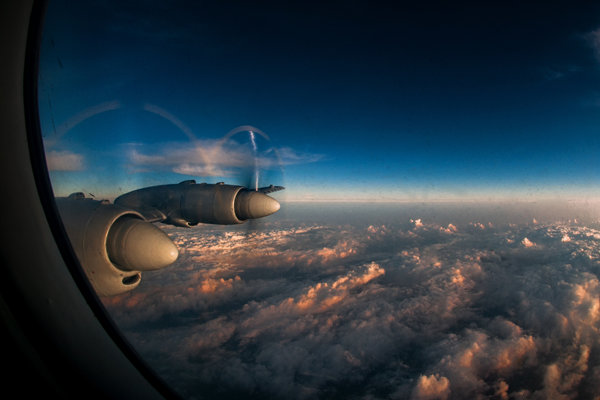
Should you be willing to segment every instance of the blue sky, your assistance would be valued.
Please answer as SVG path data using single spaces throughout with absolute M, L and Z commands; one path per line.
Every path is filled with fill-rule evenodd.
M 568 2 L 509 5 L 435 4 L 407 6 L 368 2 L 336 2 L 319 4 L 264 2 L 260 6 L 234 2 L 205 5 L 188 2 L 150 3 L 128 2 L 77 4 L 55 1 L 49 5 L 40 66 L 40 113 L 53 184 L 58 195 L 84 190 L 107 198 L 144 185 L 176 182 L 187 179 L 212 182 L 245 183 L 256 159 L 260 165 L 261 184 L 284 184 L 288 189 L 278 197 L 287 200 L 403 201 L 482 199 L 596 198 L 600 195 L 598 154 L 600 149 L 600 5 L 570 7 Z M 240 132 L 222 141 L 229 131 L 248 124 L 266 135 L 256 134 L 258 150 L 254 153 L 249 132 Z

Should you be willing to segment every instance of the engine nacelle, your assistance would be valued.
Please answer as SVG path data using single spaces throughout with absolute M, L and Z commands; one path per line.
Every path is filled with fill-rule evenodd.
M 138 211 L 148 219 L 154 221 L 161 221 L 168 224 L 187 227 L 201 223 L 220 224 L 225 225 L 242 223 L 249 219 L 261 218 L 270 215 L 279 210 L 280 206 L 276 200 L 259 191 L 249 190 L 241 186 L 221 184 L 197 184 L 193 181 L 185 181 L 178 184 L 163 185 L 139 189 L 125 194 L 115 199 L 115 204 Z
M 72 246 L 91 284 L 99 295 L 108 296 L 119 294 L 133 289 L 138 286 L 141 280 L 141 272 L 165 267 L 173 263 L 178 257 L 177 247 L 163 231 L 146 221 L 140 213 L 111 204 L 107 201 L 99 201 L 87 198 L 82 194 L 74 194 L 66 198 L 57 198 L 56 202 Z
M 219 184 L 214 185 L 202 184 L 193 184 L 189 185 L 178 185 L 181 189 L 181 201 L 180 216 L 191 225 L 199 223 L 221 224 L 226 225 L 243 223 L 243 219 L 238 218 L 235 211 L 235 204 L 238 193 L 244 189 L 242 186 Z

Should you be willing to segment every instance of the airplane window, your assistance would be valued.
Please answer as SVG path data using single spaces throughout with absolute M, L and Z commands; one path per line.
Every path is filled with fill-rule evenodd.
M 239 398 L 310 399 L 316 398 L 433 399 L 488 398 L 595 398 L 600 396 L 600 166 L 599 162 L 600 5 L 452 3 L 394 4 L 361 1 L 228 3 L 167 2 L 52 2 L 48 7 L 42 42 L 38 97 L 46 159 L 58 208 L 81 266 L 109 314 L 138 353 L 183 398 Z

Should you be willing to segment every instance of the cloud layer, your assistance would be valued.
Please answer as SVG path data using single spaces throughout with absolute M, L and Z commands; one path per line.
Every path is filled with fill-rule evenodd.
M 182 174 L 196 176 L 216 176 L 221 177 L 234 175 L 239 170 L 253 169 L 255 166 L 263 170 L 282 168 L 289 165 L 315 162 L 321 160 L 323 155 L 302 153 L 287 147 L 277 148 L 270 147 L 255 154 L 249 144 L 227 138 L 216 140 L 194 140 L 190 143 L 164 143 L 154 146 L 133 145 L 128 152 L 129 168 L 135 171 L 150 171 L 167 170 Z
M 68 151 L 57 151 L 51 150 L 46 153 L 46 160 L 49 171 L 79 171 L 85 169 L 85 163 L 83 155 L 75 153 Z
M 182 250 L 179 262 L 169 269 L 145 275 L 137 291 L 105 300 L 108 309 L 141 354 L 185 397 L 194 398 L 380 398 L 403 399 L 516 398 L 549 399 L 591 398 L 600 394 L 597 384 L 600 374 L 599 349 L 600 308 L 599 255 L 600 231 L 588 226 L 564 222 L 527 224 L 492 224 L 482 221 L 434 223 L 418 216 L 398 224 L 353 225 L 327 223 L 305 225 L 292 221 L 266 224 L 261 232 L 228 231 L 222 228 L 201 227 L 197 230 L 166 229 Z

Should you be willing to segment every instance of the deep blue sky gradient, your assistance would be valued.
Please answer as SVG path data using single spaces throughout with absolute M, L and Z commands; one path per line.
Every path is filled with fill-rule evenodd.
M 599 193 L 600 64 L 593 32 L 600 27 L 600 4 L 570 6 L 568 2 L 451 4 L 394 5 L 372 2 L 337 2 L 311 5 L 303 2 L 219 3 L 204 5 L 194 2 L 96 2 L 89 4 L 54 1 L 49 5 L 40 70 L 40 111 L 45 138 L 53 138 L 58 126 L 84 110 L 109 101 L 119 101 L 119 108 L 88 118 L 47 146 L 48 151 L 67 151 L 81 155 L 85 161 L 81 171 L 51 171 L 56 191 L 97 190 L 108 196 L 144 185 L 194 178 L 164 170 L 140 172 L 128 168 L 127 149 L 132 146 L 190 141 L 181 131 L 165 119 L 141 109 L 144 104 L 154 104 L 182 120 L 199 139 L 219 139 L 236 126 L 249 124 L 258 127 L 272 138 L 266 145 L 293 150 L 305 160 L 285 167 L 285 176 L 271 174 L 276 184 L 286 184 L 288 200 L 317 199 L 366 200 L 423 200 L 483 198 L 596 197 Z M 232 177 L 197 177 L 198 181 L 236 180 Z

